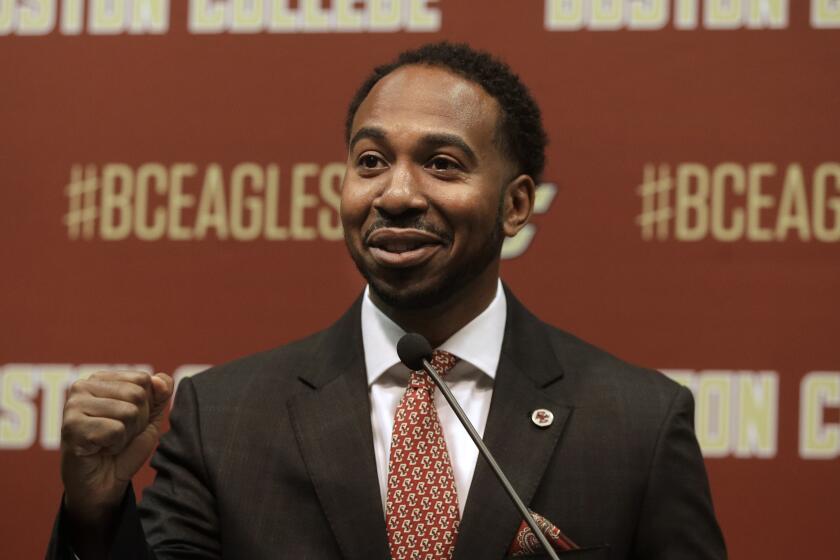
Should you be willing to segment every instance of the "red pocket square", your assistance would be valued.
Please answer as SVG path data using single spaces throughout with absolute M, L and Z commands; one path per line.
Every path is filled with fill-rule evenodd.
M 543 548 L 537 538 L 533 533 L 527 523 L 523 520 L 520 525 L 515 537 L 508 550 L 508 556 L 525 556 L 543 553 Z M 543 533 L 556 550 L 561 551 L 574 550 L 580 548 L 563 533 L 559 528 L 542 516 L 534 512 L 530 513 Z

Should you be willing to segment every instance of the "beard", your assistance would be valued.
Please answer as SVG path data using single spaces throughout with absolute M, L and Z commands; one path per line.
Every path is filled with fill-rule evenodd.
M 388 306 L 400 309 L 417 309 L 433 307 L 445 303 L 458 295 L 461 291 L 486 270 L 489 265 L 499 258 L 504 238 L 502 219 L 502 207 L 500 203 L 494 225 L 481 249 L 468 258 L 449 267 L 438 280 L 430 285 L 421 287 L 414 280 L 418 273 L 414 270 L 390 270 L 387 280 L 372 273 L 362 256 L 354 251 L 351 243 L 347 240 L 348 251 L 357 268 L 377 297 Z M 382 227 L 394 227 L 392 220 L 378 220 L 365 234 L 364 239 L 373 231 Z M 416 219 L 410 226 L 417 229 L 431 231 L 439 235 L 443 233 L 422 223 Z M 399 225 L 403 227 L 409 227 L 405 224 Z

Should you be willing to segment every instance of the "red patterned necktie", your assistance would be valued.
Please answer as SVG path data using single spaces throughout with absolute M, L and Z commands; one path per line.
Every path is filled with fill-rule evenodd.
M 409 383 L 396 411 L 390 450 L 386 512 L 388 539 L 393 560 L 450 560 L 454 550 L 460 517 L 453 471 L 439 419 L 433 403 L 434 383 L 423 370 L 410 373 Z M 458 359 L 448 352 L 434 351 L 431 362 L 442 378 L 454 365 Z

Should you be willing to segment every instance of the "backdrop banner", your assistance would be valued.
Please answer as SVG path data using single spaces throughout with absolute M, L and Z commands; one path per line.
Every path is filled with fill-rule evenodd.
M 840 0 L 0 0 L 0 472 L 0 546 L 8 559 L 42 557 L 61 494 L 59 451 L 62 410 L 70 383 L 102 368 L 131 368 L 169 372 L 179 379 L 245 354 L 284 344 L 330 325 L 363 290 L 363 282 L 345 251 L 337 206 L 346 157 L 343 126 L 349 99 L 371 68 L 406 48 L 446 38 L 491 51 L 510 63 L 541 104 L 551 146 L 532 224 L 504 246 L 503 278 L 525 304 L 544 319 L 632 362 L 658 369 L 693 390 L 696 402 L 696 431 L 706 459 L 716 510 L 733 558 L 826 558 L 835 556 L 840 484 Z M 152 480 L 146 467 L 138 477 L 138 490 Z

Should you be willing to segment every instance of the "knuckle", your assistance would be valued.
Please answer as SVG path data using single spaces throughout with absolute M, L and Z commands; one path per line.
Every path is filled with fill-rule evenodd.
M 118 378 L 123 381 L 138 385 L 145 388 L 150 384 L 150 376 L 147 372 L 132 370 L 123 370 L 116 372 Z
M 87 379 L 79 379 L 72 384 L 70 388 L 70 394 L 72 395 L 80 393 L 87 392 L 90 386 L 90 381 Z
M 65 418 L 73 412 L 73 411 L 79 407 L 80 403 L 79 404 L 80 397 L 78 393 L 71 393 L 65 402 L 64 411 Z
M 75 409 L 65 409 L 65 413 L 62 420 L 62 431 L 67 430 L 70 432 L 75 432 L 83 428 L 83 423 L 85 419 L 85 415 L 77 410 Z
M 136 378 L 136 383 L 140 385 L 145 388 L 148 388 L 151 384 L 151 375 L 146 372 L 138 372 L 135 374 Z
M 132 403 L 123 403 L 120 411 L 121 417 L 127 421 L 136 422 L 140 415 L 140 408 L 136 405 Z
M 125 395 L 125 400 L 128 402 L 138 406 L 145 404 L 147 396 L 146 390 L 139 386 L 134 384 L 126 386 Z

